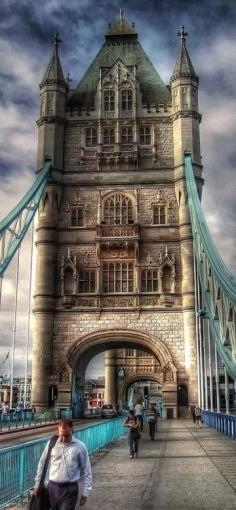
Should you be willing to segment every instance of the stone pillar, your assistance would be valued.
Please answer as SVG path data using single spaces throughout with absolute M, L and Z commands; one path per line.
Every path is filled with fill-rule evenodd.
M 208 408 L 208 395 L 207 376 L 207 347 L 206 343 L 207 343 L 205 327 L 205 323 L 203 321 L 203 351 L 204 369 L 204 380 L 205 398 L 205 409 L 207 412 Z
M 36 260 L 35 281 L 33 311 L 34 317 L 33 328 L 32 351 L 32 402 L 37 410 L 48 408 L 48 391 L 49 377 L 52 373 L 52 344 L 54 315 L 53 311 L 54 307 L 55 283 L 56 279 L 56 256 L 57 252 L 56 243 L 56 230 L 58 207 L 60 200 L 60 188 L 56 185 L 48 185 L 42 198 L 39 210 L 39 221 L 36 230 L 37 234 L 36 247 Z
M 224 366 L 225 383 L 225 394 L 226 410 L 226 414 L 229 414 L 229 394 L 228 379 L 228 375 L 226 367 Z
M 115 362 L 116 358 L 116 351 L 114 350 L 109 350 L 111 351 L 106 351 L 105 356 L 105 393 L 104 400 L 105 404 L 115 404 L 117 400 L 116 381 L 116 366 Z
M 211 345 L 211 335 L 209 323 L 209 318 L 207 321 L 207 331 L 208 343 L 209 361 L 209 369 L 210 387 L 210 410 L 213 411 L 213 389 L 212 370 L 212 364 Z

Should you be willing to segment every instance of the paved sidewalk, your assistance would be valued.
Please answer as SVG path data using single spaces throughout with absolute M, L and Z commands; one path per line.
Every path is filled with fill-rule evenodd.
M 111 448 L 103 449 L 92 457 L 92 466 L 94 478 L 93 491 L 85 507 L 86 510 L 150 510 L 236 510 L 236 442 L 204 426 L 198 432 L 190 420 L 169 420 L 161 423 L 154 442 L 150 440 L 147 430 L 147 424 L 140 441 L 140 447 L 139 458 L 129 459 L 126 438 L 120 438 Z M 77 510 L 82 507 L 77 506 Z

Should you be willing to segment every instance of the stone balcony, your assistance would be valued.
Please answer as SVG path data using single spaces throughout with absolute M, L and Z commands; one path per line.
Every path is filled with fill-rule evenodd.
M 138 239 L 139 237 L 139 226 L 140 225 L 136 224 L 118 225 L 120 224 L 116 225 L 97 225 L 97 232 L 96 236 L 98 240 L 101 239 L 112 239 L 116 238 L 120 239 L 127 238 Z

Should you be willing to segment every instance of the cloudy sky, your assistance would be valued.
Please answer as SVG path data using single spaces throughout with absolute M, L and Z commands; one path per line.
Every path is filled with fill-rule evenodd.
M 235 214 L 236 210 L 236 56 L 236 0 L 204 0 L 192 2 L 188 0 L 146 0 L 142 2 L 135 0 L 56 0 L 46 0 L 42 3 L 37 0 L 1 0 L 0 41 L 0 216 L 1 219 L 23 194 L 34 180 L 37 140 L 36 122 L 39 106 L 39 92 L 38 85 L 43 75 L 52 50 L 50 40 L 53 33 L 58 30 L 63 41 L 60 50 L 60 55 L 64 73 L 70 72 L 72 79 L 71 88 L 75 88 L 103 42 L 108 23 L 115 21 L 120 7 L 124 7 L 126 20 L 135 22 L 141 44 L 167 85 L 173 70 L 178 48 L 177 30 L 182 23 L 189 33 L 187 44 L 195 69 L 200 78 L 199 98 L 200 110 L 203 116 L 201 128 L 201 141 L 205 180 L 203 204 L 209 227 L 217 245 L 225 261 L 232 271 L 236 272 L 235 246 L 236 234 Z M 25 342 L 27 327 L 27 292 L 28 282 L 25 276 L 29 273 L 29 253 L 30 239 L 22 249 L 20 269 L 19 311 L 17 321 L 15 370 L 18 375 L 24 373 Z M 0 368 L 11 344 L 14 295 L 14 265 L 8 270 L 5 280 L 1 317 L 0 350 Z M 2 372 L 9 369 L 7 361 Z

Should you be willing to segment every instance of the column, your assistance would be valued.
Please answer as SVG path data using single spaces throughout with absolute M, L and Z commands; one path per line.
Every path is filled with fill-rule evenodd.
M 229 396 L 228 379 L 228 375 L 226 367 L 224 366 L 225 383 L 225 393 L 226 409 L 226 414 L 229 414 Z
M 199 341 L 199 352 L 200 372 L 200 377 L 201 397 L 201 407 L 205 409 L 204 402 L 204 376 L 203 357 L 203 347 L 202 328 L 202 323 L 201 318 L 202 317 L 198 316 L 198 321 Z M 197 285 L 198 301 L 199 309 L 201 306 L 200 291 L 200 287 L 199 280 L 197 280 Z
M 220 410 L 220 398 L 219 383 L 219 379 L 218 362 L 218 354 L 216 344 L 215 342 L 215 373 L 216 387 L 216 391 L 217 407 L 217 411 L 219 414 Z
M 203 404 L 201 396 L 201 374 L 200 353 L 200 343 L 199 326 L 199 322 L 196 318 L 196 344 L 197 364 L 198 384 L 198 404 L 199 402 L 201 409 L 203 406 Z M 200 307 L 199 301 L 198 282 L 197 277 L 196 262 L 196 258 L 194 254 L 194 270 L 195 290 L 195 310 L 196 316 L 197 318 L 197 314 Z
M 204 383 L 205 401 L 205 409 L 207 412 L 208 408 L 208 397 L 207 378 L 207 369 L 206 358 L 207 360 L 206 351 L 206 347 L 207 349 L 206 343 L 206 339 L 205 322 L 204 322 L 203 323 L 203 352 L 204 370 Z M 203 320 L 204 321 L 204 318 Z
M 212 371 L 212 365 L 211 346 L 211 334 L 210 330 L 209 319 L 207 321 L 207 330 L 208 344 L 209 362 L 209 369 L 210 387 L 210 410 L 213 411 L 213 390 Z
M 116 358 L 116 351 L 114 350 L 109 350 L 111 351 L 106 351 L 105 356 L 105 395 L 104 400 L 105 404 L 115 404 L 117 399 L 116 396 L 116 366 L 115 362 Z

